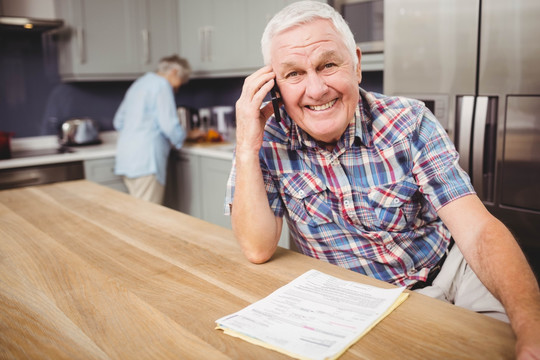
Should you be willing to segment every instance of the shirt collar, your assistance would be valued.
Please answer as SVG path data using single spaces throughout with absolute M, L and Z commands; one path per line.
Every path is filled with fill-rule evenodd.
M 367 147 L 371 147 L 373 143 L 372 130 L 372 126 L 371 103 L 372 96 L 367 92 L 364 89 L 360 88 L 360 97 L 356 115 L 358 119 L 356 126 L 356 133 L 357 141 Z

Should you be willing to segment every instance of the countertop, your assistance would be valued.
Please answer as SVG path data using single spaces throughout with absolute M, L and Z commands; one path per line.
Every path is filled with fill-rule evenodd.
M 164 207 L 149 203 L 84 180 L 0 191 L 0 313 L 0 358 L 113 359 L 289 359 L 286 356 L 227 335 L 215 329 L 215 320 L 237 311 L 262 298 L 312 268 L 340 278 L 387 288 L 391 285 L 280 247 L 269 262 L 259 265 L 249 263 L 242 254 L 231 231 Z M 342 355 L 341 359 L 509 359 L 514 357 L 515 339 L 509 324 L 415 293 L 410 293 L 409 298 Z
M 117 132 L 114 131 L 100 132 L 101 144 L 95 145 L 73 146 L 68 148 L 72 151 L 70 152 L 56 154 L 25 157 L 18 157 L 4 160 L 0 160 L 0 169 L 6 169 L 53 164 L 96 159 L 114 157 L 116 153 L 116 148 Z M 195 143 L 185 142 L 183 147 L 179 151 L 185 153 L 211 157 L 228 160 L 232 160 L 233 156 L 233 152 L 235 144 L 226 142 L 216 143 Z M 59 149 L 58 136 L 37 136 L 39 137 L 13 138 L 11 141 L 11 150 L 13 153 L 25 151 L 37 151 L 47 149 Z

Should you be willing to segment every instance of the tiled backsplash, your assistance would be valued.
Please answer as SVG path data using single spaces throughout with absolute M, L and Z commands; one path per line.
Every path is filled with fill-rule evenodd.
M 76 82 L 74 83 L 60 83 L 55 86 L 50 93 L 42 116 L 40 120 L 42 125 L 40 134 L 56 134 L 58 126 L 64 121 L 73 117 L 87 116 L 93 118 L 99 125 L 101 131 L 112 130 L 113 117 L 131 82 Z M 195 108 L 222 105 L 234 104 L 241 90 L 242 79 L 232 79 L 192 80 L 180 88 L 176 96 L 177 106 L 187 106 Z

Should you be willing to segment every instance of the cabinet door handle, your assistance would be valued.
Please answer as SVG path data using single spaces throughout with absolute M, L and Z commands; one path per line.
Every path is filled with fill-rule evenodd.
M 207 60 L 210 62 L 212 62 L 212 43 L 213 31 L 213 27 L 208 27 L 207 30 L 208 35 L 207 36 L 207 45 L 206 43 L 207 48 L 206 50 L 207 56 Z
M 141 31 L 143 46 L 143 64 L 149 64 L 150 62 L 150 57 L 149 38 L 149 33 L 148 29 L 144 29 Z
M 201 27 L 200 29 L 199 27 L 199 34 L 200 54 L 200 59 L 203 63 L 205 61 L 206 41 L 206 29 L 205 27 Z
M 86 62 L 85 55 L 84 33 L 84 29 L 82 27 L 78 27 L 76 30 L 78 49 L 79 60 L 80 64 L 84 64 Z

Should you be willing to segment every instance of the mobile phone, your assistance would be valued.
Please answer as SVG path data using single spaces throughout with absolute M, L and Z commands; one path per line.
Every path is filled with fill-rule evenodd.
M 271 99 L 273 106 L 275 117 L 277 122 L 281 122 L 281 117 L 279 109 L 279 99 L 281 96 L 279 89 L 276 83 L 273 88 L 270 90 L 271 98 Z M 277 96 L 279 93 L 279 97 Z

